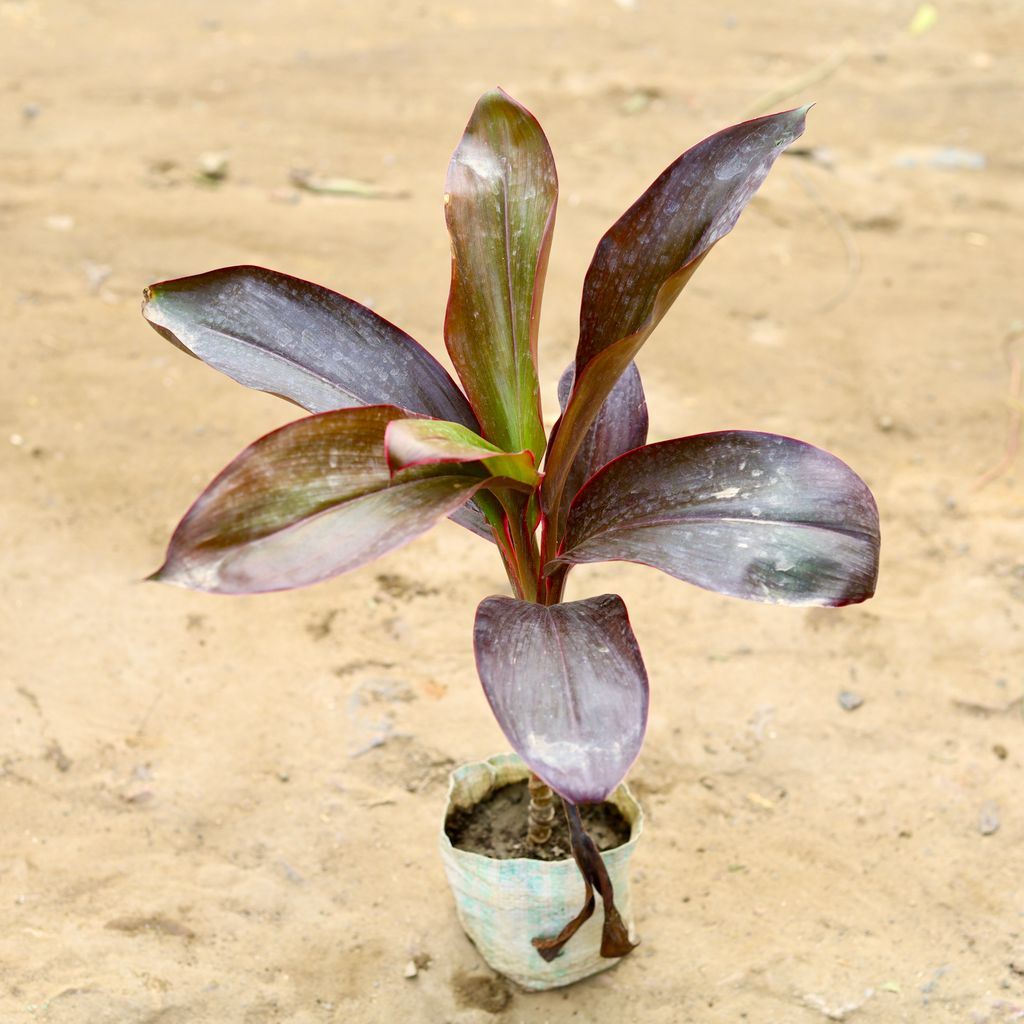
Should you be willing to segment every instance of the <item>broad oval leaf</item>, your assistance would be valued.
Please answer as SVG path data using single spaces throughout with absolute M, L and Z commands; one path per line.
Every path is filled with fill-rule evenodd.
M 450 467 L 422 467 L 392 477 L 383 452 L 386 425 L 404 413 L 392 405 L 334 410 L 296 421 L 263 437 L 241 453 L 206 488 L 178 526 L 172 538 L 164 565 L 150 578 L 194 589 L 223 594 L 246 594 L 287 589 L 315 583 L 360 566 L 417 537 L 468 500 L 488 480 L 480 474 L 454 472 Z
M 648 679 L 623 601 L 612 594 L 583 600 L 547 606 L 506 597 L 488 597 L 478 608 L 474 631 L 474 645 L 479 676 L 490 705 L 506 737 L 532 771 L 573 804 L 602 802 L 620 783 L 639 752 L 645 731 L 648 707 Z
M 490 476 L 517 482 L 533 488 L 540 482 L 530 450 L 514 453 L 506 453 L 461 424 L 441 420 L 408 418 L 393 421 L 388 425 L 385 436 L 385 451 L 388 464 L 393 473 L 415 466 L 479 462 Z
M 142 314 L 169 341 L 246 386 L 281 396 L 314 413 L 355 406 L 391 404 L 412 412 L 456 421 L 477 430 L 478 424 L 463 394 L 441 364 L 406 333 L 354 300 L 315 284 L 259 267 L 237 266 L 152 285 L 146 291 Z
M 873 595 L 878 571 L 879 526 L 876 502 L 864 482 L 838 458 L 811 445 L 779 435 L 728 430 L 668 441 L 633 450 L 605 467 L 586 484 L 570 507 L 564 541 L 556 562 L 565 565 L 618 559 L 643 563 L 710 590 L 747 599 L 784 604 L 843 605 L 862 601 Z
M 172 343 L 244 385 L 283 397 L 314 413 L 340 408 L 391 403 L 409 411 L 456 421 L 474 429 L 479 426 L 463 394 L 441 364 L 407 334 L 355 301 L 320 286 L 260 267 L 238 266 L 156 284 L 146 290 L 142 313 L 154 328 Z M 490 528 L 474 501 L 456 511 L 452 519 L 484 539 L 493 540 Z
M 556 207 L 557 181 L 554 162 L 548 143 L 535 117 L 503 91 L 497 89 L 481 97 L 450 162 L 446 186 L 445 208 L 452 249 L 451 287 L 445 321 L 445 337 L 448 350 L 486 437 L 505 451 L 531 450 L 538 461 L 544 452 L 545 436 L 541 419 L 536 360 L 540 307 Z
M 626 452 L 645 445 L 649 422 L 645 395 L 636 363 L 630 362 L 603 403 L 597 417 L 591 425 L 568 473 L 563 498 L 567 505 L 587 480 L 602 467 Z M 562 411 L 566 407 L 574 378 L 575 364 L 569 365 L 558 382 L 558 398 Z
M 700 142 L 672 163 L 601 239 L 585 279 L 574 388 L 551 441 L 543 490 L 546 508 L 558 510 L 572 462 L 606 396 L 714 244 L 731 230 L 781 152 L 802 135 L 808 106 L 731 126 Z

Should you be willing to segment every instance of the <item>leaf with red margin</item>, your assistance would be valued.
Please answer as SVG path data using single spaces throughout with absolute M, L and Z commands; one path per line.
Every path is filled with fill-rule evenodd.
M 646 564 L 709 590 L 751 600 L 794 605 L 843 605 L 863 601 L 873 594 L 878 572 L 879 524 L 876 502 L 866 484 L 838 458 L 811 445 L 779 435 L 728 430 L 652 444 L 623 455 L 592 477 L 570 506 L 564 541 L 555 564 L 624 560 Z
M 175 530 L 164 565 L 150 578 L 198 590 L 226 594 L 246 594 L 286 589 L 312 584 L 358 567 L 419 536 L 472 497 L 488 480 L 485 474 L 461 468 L 427 466 L 392 475 L 383 453 L 386 425 L 405 414 L 394 406 L 371 406 L 330 411 L 296 421 L 261 438 L 232 461 L 203 492 Z
M 564 500 L 566 507 L 585 482 L 602 467 L 624 453 L 645 444 L 649 423 L 645 396 L 639 372 L 635 364 L 630 362 L 602 405 L 597 417 L 591 425 L 567 476 L 564 492 Z M 567 403 L 574 379 L 575 365 L 569 365 L 558 382 L 558 399 L 563 412 Z
M 540 482 L 530 450 L 514 453 L 506 453 L 460 424 L 433 419 L 409 419 L 393 420 L 388 426 L 385 435 L 385 451 L 388 464 L 393 473 L 415 466 L 479 462 L 490 477 L 502 478 L 525 485 L 532 490 Z
M 237 266 L 155 284 L 146 289 L 142 314 L 159 333 L 178 347 L 247 386 L 283 397 L 313 413 L 348 407 L 389 404 L 416 413 L 459 422 L 475 430 L 479 426 L 463 394 L 442 365 L 411 337 L 358 302 L 310 282 L 259 267 Z
M 615 595 L 602 596 L 548 606 L 506 597 L 489 597 L 478 606 L 474 630 L 474 646 L 478 671 L 488 701 L 503 732 L 531 770 L 572 803 L 595 803 L 604 800 L 619 784 L 639 753 L 646 725 L 648 702 L 648 679 L 623 601 Z
M 448 350 L 486 438 L 507 452 L 530 449 L 539 462 L 545 447 L 536 364 L 539 313 L 556 207 L 557 180 L 553 158 L 543 131 L 531 113 L 499 89 L 482 95 L 450 162 L 446 186 L 446 218 L 452 245 L 451 286 L 445 322 L 445 337 Z
M 731 126 L 700 142 L 672 163 L 600 240 L 584 282 L 574 387 L 567 406 L 554 430 L 546 462 L 543 492 L 545 509 L 555 511 L 554 535 L 560 534 L 562 497 L 573 461 L 606 396 L 672 304 L 711 247 L 730 230 L 782 151 L 802 134 L 808 106 Z
M 479 425 L 462 392 L 439 362 L 403 331 L 352 299 L 309 282 L 260 267 L 238 266 L 155 284 L 146 289 L 142 313 L 154 329 L 173 344 L 246 386 L 280 396 L 314 413 L 343 408 L 390 403 L 415 413 L 456 421 L 475 430 Z M 455 512 L 452 519 L 487 540 L 494 540 L 482 513 L 472 501 Z

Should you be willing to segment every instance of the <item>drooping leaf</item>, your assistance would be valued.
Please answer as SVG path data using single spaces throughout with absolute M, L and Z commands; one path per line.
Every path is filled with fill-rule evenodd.
M 648 445 L 620 457 L 591 478 L 572 503 L 558 563 L 571 564 L 621 559 L 646 564 L 707 589 L 747 599 L 785 604 L 843 605 L 866 600 L 874 591 L 878 568 L 879 530 L 877 507 L 866 484 L 838 458 L 808 444 L 778 435 L 727 430 Z
M 548 606 L 506 597 L 488 597 L 478 608 L 474 631 L 474 645 L 479 676 L 490 705 L 506 737 L 533 772 L 573 803 L 601 802 L 620 783 L 639 752 L 646 725 L 649 683 L 623 601 L 612 594 L 594 598 Z
M 485 475 L 449 466 L 416 467 L 392 477 L 384 455 L 385 428 L 404 413 L 394 406 L 372 406 L 331 411 L 302 419 L 266 435 L 241 453 L 206 488 L 178 526 L 172 538 L 165 563 L 152 578 L 199 590 L 228 594 L 267 592 L 312 584 L 360 566 L 417 537 L 469 499 L 487 480 Z
M 481 97 L 450 163 L 446 187 L 446 217 L 452 245 L 452 278 L 445 323 L 447 348 L 487 438 L 508 452 L 530 449 L 539 461 L 545 447 L 536 365 L 537 336 L 542 292 L 556 207 L 557 181 L 554 162 L 546 139 L 534 116 L 505 93 L 497 89 Z
M 152 285 L 146 290 L 143 314 L 155 329 L 174 344 L 248 387 L 279 395 L 314 413 L 355 406 L 391 404 L 415 413 L 456 421 L 476 430 L 478 425 L 464 396 L 440 363 L 403 331 L 355 301 L 321 286 L 259 267 L 238 266 Z
M 554 432 L 547 459 L 543 493 L 547 510 L 558 510 L 572 462 L 603 402 L 626 367 L 674 301 L 711 247 L 728 233 L 782 151 L 803 133 L 807 107 L 744 122 L 714 134 L 686 152 L 667 168 L 600 240 L 584 283 L 575 382 L 569 402 Z
M 643 445 L 647 440 L 648 416 L 645 395 L 636 363 L 630 362 L 599 409 L 598 415 L 591 425 L 567 475 L 563 499 L 566 507 L 588 478 L 609 462 L 628 451 Z M 574 378 L 575 364 L 569 365 L 558 382 L 558 398 L 562 411 L 566 407 Z
M 386 458 L 393 473 L 416 466 L 449 463 L 480 462 L 490 476 L 518 482 L 533 488 L 539 481 L 532 453 L 528 450 L 517 453 L 504 453 L 497 447 L 462 425 L 448 421 L 410 418 L 392 421 L 388 426 L 385 437 Z
M 563 801 L 569 827 L 572 851 L 585 885 L 584 904 L 577 916 L 565 925 L 558 935 L 553 937 L 537 936 L 531 940 L 543 960 L 550 962 L 557 958 L 566 944 L 593 914 L 595 908 L 594 889 L 602 896 L 604 915 L 600 955 L 605 958 L 618 958 L 627 955 L 636 945 L 630 941 L 628 931 L 615 904 L 612 882 L 597 846 L 583 827 L 578 807 L 567 801 Z

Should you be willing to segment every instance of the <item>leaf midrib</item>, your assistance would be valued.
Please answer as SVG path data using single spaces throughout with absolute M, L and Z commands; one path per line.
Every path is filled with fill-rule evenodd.
M 549 620 L 552 626 L 556 648 L 562 669 L 562 675 L 565 685 L 565 691 L 567 698 L 567 712 L 577 730 L 581 727 L 581 720 L 579 706 L 575 691 L 570 684 L 570 677 L 568 661 L 554 611 L 548 610 Z
M 503 165 L 501 178 L 502 192 L 502 217 L 504 228 L 504 242 L 506 272 L 505 279 L 510 330 L 512 346 L 514 390 L 516 406 L 513 412 L 512 422 L 517 426 L 517 436 L 521 428 L 519 421 L 522 408 L 522 387 L 518 332 L 512 270 L 511 237 L 511 227 L 509 215 L 509 170 Z M 514 439 L 517 446 L 522 448 L 522 437 L 518 436 Z
M 370 486 L 356 493 L 350 493 L 339 499 L 327 503 L 323 503 L 282 526 L 259 533 L 231 538 L 219 543 L 214 538 L 199 545 L 200 549 L 211 548 L 215 549 L 229 548 L 261 541 L 309 522 L 362 499 L 388 491 L 401 490 L 421 483 L 445 480 L 465 480 L 481 486 L 487 481 L 452 473 L 434 475 L 426 475 L 396 483 L 388 483 L 381 486 Z
M 820 523 L 801 519 L 786 519 L 761 517 L 721 516 L 704 515 L 696 516 L 665 516 L 638 521 L 634 520 L 627 525 L 614 525 L 591 533 L 575 547 L 579 547 L 599 537 L 630 532 L 651 527 L 677 525 L 704 525 L 732 523 L 756 526 L 793 526 L 840 534 L 845 536 L 874 543 L 877 534 L 860 530 L 841 524 Z
M 336 390 L 362 406 L 366 406 L 377 403 L 367 402 L 334 380 L 290 358 L 286 355 L 268 348 L 253 339 L 242 336 L 214 326 L 208 322 L 201 322 L 208 331 L 217 336 L 237 343 L 244 348 L 257 351 L 273 360 L 299 370 L 304 374 Z M 168 330 L 172 329 L 167 324 L 163 324 Z M 190 351 L 196 352 L 190 345 Z M 206 361 L 205 357 L 199 357 Z

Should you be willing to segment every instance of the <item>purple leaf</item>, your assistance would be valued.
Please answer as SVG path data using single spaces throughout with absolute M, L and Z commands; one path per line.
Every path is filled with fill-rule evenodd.
M 487 697 L 504 734 L 531 770 L 567 799 L 575 803 L 601 802 L 616 788 L 639 753 L 645 729 L 648 705 L 648 680 L 624 604 L 618 596 L 606 595 L 584 600 L 547 606 L 505 597 L 491 597 L 480 603 L 473 632 L 478 671 Z
M 279 395 L 314 413 L 356 406 L 390 404 L 412 412 L 459 422 L 475 430 L 479 427 L 463 394 L 439 362 L 407 334 L 354 300 L 309 282 L 258 267 L 239 266 L 156 284 L 146 290 L 143 314 L 153 327 L 171 342 L 246 386 Z
M 451 514 L 449 518 L 454 522 L 487 541 L 494 543 L 494 537 L 486 516 L 481 506 L 482 496 L 478 495 Z
M 475 430 L 479 426 L 464 396 L 441 364 L 407 334 L 357 302 L 326 288 L 263 268 L 241 266 L 155 284 L 147 289 L 142 313 L 154 328 L 172 343 L 247 386 L 281 396 L 314 413 L 348 407 L 389 403 L 409 411 L 458 422 Z M 483 538 L 494 540 L 483 514 L 472 501 L 455 512 L 452 519 Z
M 296 421 L 259 439 L 228 465 L 203 492 L 174 532 L 165 563 L 152 578 L 195 589 L 224 594 L 242 594 L 280 590 L 312 584 L 360 566 L 417 537 L 469 499 L 488 480 L 484 474 L 432 466 L 408 470 L 393 477 L 384 456 L 384 438 L 387 425 L 404 413 L 392 405 L 333 410 Z
M 601 406 L 617 380 L 674 301 L 711 247 L 728 233 L 782 151 L 803 133 L 806 107 L 745 122 L 720 131 L 691 148 L 666 169 L 600 240 L 584 283 L 575 382 L 569 402 L 553 434 L 545 468 L 544 495 L 546 509 L 556 510 L 555 532 L 560 532 L 561 522 L 557 515 L 573 460 Z
M 613 387 L 588 431 L 567 476 L 564 493 L 566 507 L 586 480 L 609 462 L 628 451 L 641 446 L 646 442 L 648 426 L 647 406 L 640 376 L 636 364 L 631 362 Z M 558 399 L 563 412 L 572 388 L 575 366 L 571 363 L 558 382 Z
M 530 113 L 500 89 L 483 95 L 478 103 L 450 163 L 446 187 L 446 218 L 452 243 L 452 278 L 444 329 L 448 350 L 482 427 L 481 434 L 505 451 L 531 450 L 538 462 L 545 448 L 536 365 L 537 334 L 542 292 L 555 214 L 557 180 L 553 158 L 541 127 Z
M 873 595 L 878 569 L 879 527 L 876 503 L 864 482 L 837 457 L 805 443 L 777 435 L 728 430 L 668 441 L 633 450 L 607 466 L 587 482 L 570 507 L 564 541 L 556 565 L 621 559 L 646 564 L 707 589 L 747 599 L 785 604 L 843 605 L 862 601 Z

